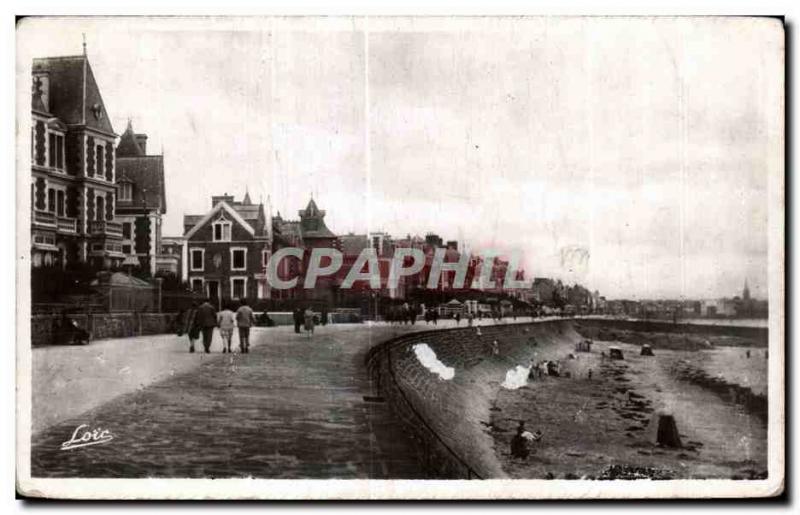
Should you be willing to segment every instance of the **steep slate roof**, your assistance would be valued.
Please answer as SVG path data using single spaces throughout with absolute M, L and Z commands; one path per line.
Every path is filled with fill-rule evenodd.
M 336 235 L 328 229 L 324 221 L 325 210 L 319 210 L 313 198 L 309 202 L 305 210 L 301 210 L 298 212 L 301 219 L 299 224 L 301 233 L 303 239 L 324 238 L 336 238 Z M 309 222 L 317 222 L 314 224 Z M 311 227 L 316 226 L 316 228 Z
M 190 228 L 184 233 L 184 238 L 189 239 L 204 225 L 213 219 L 214 215 L 221 211 L 227 212 L 233 219 L 237 223 L 249 233 L 254 236 L 258 235 L 255 228 L 246 220 L 242 219 L 241 215 L 238 214 L 234 208 L 224 201 L 221 201 L 214 206 L 206 215 L 201 216 L 199 220 Z
M 115 153 L 117 157 L 137 157 L 146 155 L 139 145 L 132 127 L 132 124 L 129 119 L 125 132 L 121 135 L 119 144 L 117 146 Z
M 184 223 L 183 221 L 184 229 L 184 233 L 196 225 L 199 221 L 203 219 L 204 215 L 184 215 Z
M 162 214 L 166 212 L 166 198 L 163 156 L 155 155 L 145 155 L 138 144 L 130 121 L 116 150 L 116 180 L 118 184 L 125 181 L 133 182 L 132 202 L 118 201 L 121 207 L 144 207 L 150 209 L 159 209 Z
M 49 112 L 70 125 L 84 125 L 109 134 L 115 134 L 90 65 L 88 59 L 85 55 L 74 56 L 35 58 L 33 62 L 33 73 L 44 71 L 49 73 Z
M 120 157 L 116 159 L 117 177 L 117 183 L 128 180 L 133 183 L 131 202 L 119 201 L 120 207 L 143 207 L 155 209 L 159 209 L 162 214 L 166 212 L 166 202 L 164 178 L 163 156 L 141 156 L 139 157 Z
M 344 255 L 353 256 L 359 255 L 362 250 L 370 247 L 370 242 L 366 235 L 360 234 L 356 235 L 352 233 L 351 234 L 339 236 L 340 246 L 341 251 Z
M 184 234 L 186 234 L 210 215 L 220 210 L 223 205 L 225 210 L 231 210 L 247 224 L 248 228 L 253 230 L 256 236 L 264 236 L 266 221 L 263 204 L 251 204 L 245 205 L 240 202 L 229 202 L 221 201 L 214 206 L 210 212 L 205 215 L 184 215 Z

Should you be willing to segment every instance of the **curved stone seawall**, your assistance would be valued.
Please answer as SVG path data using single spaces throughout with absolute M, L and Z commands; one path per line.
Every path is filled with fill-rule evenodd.
M 496 455 L 489 429 L 492 407 L 508 371 L 519 365 L 527 366 L 539 349 L 573 343 L 582 339 L 569 321 L 558 320 L 521 324 L 504 324 L 480 327 L 480 336 L 475 327 L 415 333 L 391 340 L 373 349 L 367 357 L 367 364 L 380 393 L 392 407 L 393 411 L 418 443 L 418 458 L 431 478 L 502 478 L 506 476 Z M 420 360 L 418 349 L 431 356 L 421 344 L 426 344 L 440 364 L 453 369 L 451 379 L 447 370 L 441 375 Z M 497 354 L 493 350 L 493 343 L 497 340 Z

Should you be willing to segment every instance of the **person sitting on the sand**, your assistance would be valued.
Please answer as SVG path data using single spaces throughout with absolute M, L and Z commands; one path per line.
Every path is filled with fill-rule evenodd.
M 515 435 L 512 439 L 510 445 L 511 455 L 516 458 L 525 459 L 529 456 L 530 452 L 529 445 L 529 440 L 522 435 L 527 432 L 525 430 L 524 422 L 520 421 Z

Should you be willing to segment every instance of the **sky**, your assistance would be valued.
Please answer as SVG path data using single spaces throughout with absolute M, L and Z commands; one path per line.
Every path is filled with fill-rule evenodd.
M 122 133 L 129 119 L 136 131 L 148 134 L 148 153 L 164 153 L 168 207 L 163 234 L 180 235 L 183 214 L 204 214 L 210 207 L 210 196 L 225 193 L 266 201 L 285 218 L 295 218 L 312 195 L 335 233 L 386 231 L 396 236 L 433 232 L 475 250 L 489 247 L 522 252 L 527 278 L 545 276 L 582 284 L 610 298 L 709 298 L 739 295 L 746 279 L 755 297 L 767 297 L 769 201 L 782 151 L 782 32 L 777 24 L 744 18 L 576 18 L 447 18 L 52 19 L 29 20 L 18 27 L 18 69 L 25 74 L 31 57 L 79 54 L 84 33 L 89 58 L 116 133 Z

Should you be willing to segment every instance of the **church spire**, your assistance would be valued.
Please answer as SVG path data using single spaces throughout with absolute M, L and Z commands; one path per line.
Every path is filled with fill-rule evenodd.
M 252 204 L 251 199 L 249 195 L 249 190 L 246 186 L 246 190 L 242 203 L 244 205 L 250 205 Z

